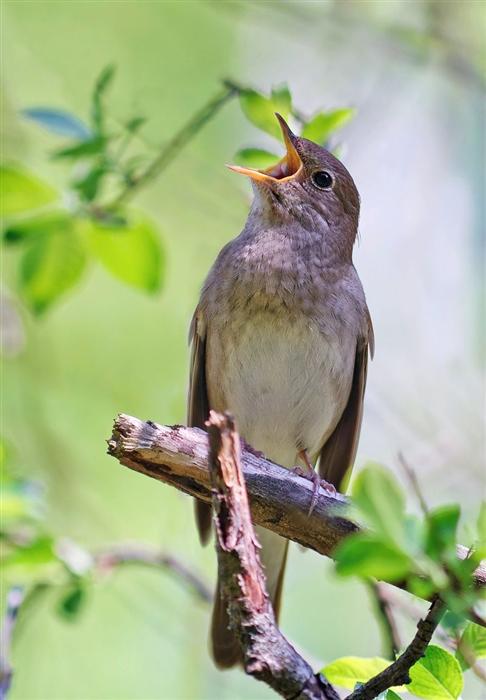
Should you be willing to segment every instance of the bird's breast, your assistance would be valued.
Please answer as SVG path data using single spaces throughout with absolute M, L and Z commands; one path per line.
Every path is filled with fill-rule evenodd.
M 208 326 L 207 375 L 210 405 L 218 410 L 230 410 L 236 417 L 241 433 L 246 440 L 273 460 L 288 466 L 293 466 L 298 451 L 305 448 L 312 454 L 316 454 L 337 423 L 345 407 L 349 394 L 353 369 L 356 339 L 344 328 L 326 337 L 311 319 L 302 313 L 286 313 L 283 308 L 269 306 L 255 300 L 254 304 L 241 304 L 228 315 L 214 316 Z

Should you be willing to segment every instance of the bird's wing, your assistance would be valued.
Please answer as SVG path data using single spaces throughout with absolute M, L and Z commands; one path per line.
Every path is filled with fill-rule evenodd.
M 335 429 L 322 448 L 319 459 L 319 472 L 321 477 L 332 484 L 339 490 L 345 490 L 353 465 L 357 449 L 363 413 L 363 402 L 367 376 L 368 354 L 373 358 L 374 348 L 374 341 L 373 330 L 370 317 L 368 320 L 368 338 L 358 338 L 356 350 L 352 384 L 347 404 Z
M 190 376 L 188 400 L 188 426 L 205 429 L 205 422 L 208 418 L 209 412 L 209 406 L 206 377 L 206 333 L 202 315 L 197 307 L 191 323 L 189 338 L 191 345 Z M 196 499 L 195 504 L 195 516 L 201 542 L 205 544 L 209 538 L 211 530 L 211 506 Z

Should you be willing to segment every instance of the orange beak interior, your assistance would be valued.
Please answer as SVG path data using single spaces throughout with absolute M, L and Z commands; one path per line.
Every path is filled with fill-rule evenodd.
M 281 115 L 276 114 L 280 124 L 287 152 L 285 156 L 273 166 L 263 170 L 253 169 L 235 165 L 227 165 L 231 170 L 247 176 L 258 182 L 265 182 L 269 183 L 277 180 L 283 182 L 291 180 L 296 178 L 303 167 L 302 161 L 293 143 L 294 135 Z

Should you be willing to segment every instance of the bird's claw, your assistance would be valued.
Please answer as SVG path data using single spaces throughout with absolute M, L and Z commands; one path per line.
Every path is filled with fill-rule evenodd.
M 308 517 L 311 515 L 318 501 L 321 485 L 329 494 L 335 495 L 336 491 L 335 487 L 327 481 L 321 479 L 319 475 L 313 470 L 306 470 L 299 466 L 295 466 L 290 472 L 294 475 L 299 476 L 311 481 L 313 484 L 313 488 L 311 502 L 308 512 Z
M 332 496 L 336 496 L 337 492 L 335 486 L 331 483 L 321 478 L 320 483 L 321 487 L 326 491 Z

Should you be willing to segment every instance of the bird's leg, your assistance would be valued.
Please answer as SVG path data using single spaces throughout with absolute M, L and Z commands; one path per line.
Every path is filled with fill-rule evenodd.
M 333 495 L 337 494 L 334 486 L 328 482 L 321 479 L 319 475 L 315 472 L 314 468 L 306 448 L 298 452 L 299 457 L 304 463 L 308 470 L 303 469 L 299 466 L 293 467 L 292 472 L 297 475 L 310 480 L 313 484 L 313 492 L 310 507 L 308 512 L 308 516 L 311 515 L 317 503 L 319 494 L 319 490 L 321 486 L 327 491 Z
M 311 461 L 308 453 L 306 449 L 302 449 L 298 454 L 299 458 L 303 461 L 307 469 L 306 471 L 298 466 L 294 468 L 293 472 L 298 475 L 308 479 L 313 482 L 313 489 L 310 507 L 309 508 L 308 515 L 309 517 L 312 513 L 318 500 L 320 485 L 320 476 L 315 472 L 314 467 Z

